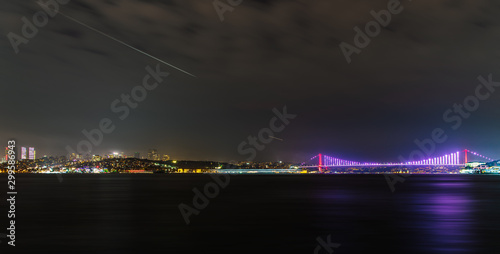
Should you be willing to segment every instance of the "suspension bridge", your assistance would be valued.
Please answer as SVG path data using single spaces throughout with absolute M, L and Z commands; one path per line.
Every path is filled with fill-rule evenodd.
M 317 168 L 321 171 L 323 169 L 337 167 L 378 167 L 401 166 L 465 166 L 471 159 L 489 162 L 494 160 L 471 150 L 465 149 L 464 150 L 446 154 L 442 156 L 413 161 L 399 162 L 386 162 L 382 163 L 378 162 L 361 162 L 343 159 L 322 154 L 319 154 L 311 158 L 307 162 L 303 162 L 299 167 L 304 168 Z

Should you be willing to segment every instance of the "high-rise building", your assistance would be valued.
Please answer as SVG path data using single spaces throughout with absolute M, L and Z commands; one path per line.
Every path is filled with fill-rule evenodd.
M 23 160 L 27 159 L 27 151 L 26 147 L 21 147 L 21 160 Z
M 92 157 L 92 161 L 97 162 L 97 161 L 101 161 L 102 159 L 103 158 L 99 155 L 93 155 Z
M 139 152 L 135 152 L 134 154 L 134 158 L 140 159 L 140 153 Z
M 8 153 L 9 149 L 10 148 L 6 147 L 5 152 L 5 162 L 9 161 L 8 160 L 8 156 L 9 154 Z
M 29 147 L 29 151 L 28 156 L 30 160 L 34 160 L 36 159 L 36 155 L 35 148 L 33 147 Z
M 157 149 L 150 149 L 148 152 L 148 160 L 159 160 L 159 155 L 157 151 Z
M 91 154 L 88 153 L 84 155 L 84 160 L 89 161 L 93 158 L 92 157 Z

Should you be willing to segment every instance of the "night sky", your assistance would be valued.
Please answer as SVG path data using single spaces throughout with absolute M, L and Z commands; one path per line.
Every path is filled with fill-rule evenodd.
M 43 9 L 33 0 L 2 0 L 0 4 L 0 56 L 1 78 L 0 137 L 5 146 L 9 138 L 17 138 L 18 146 L 36 146 L 38 156 L 67 154 L 66 146 L 76 147 L 78 142 L 86 139 L 81 130 L 98 128 L 100 119 L 110 118 L 116 129 L 104 136 L 102 144 L 93 148 L 92 154 L 103 154 L 118 151 L 130 155 L 137 150 L 143 155 L 152 147 L 174 159 L 209 160 L 244 160 L 249 156 L 238 153 L 238 145 L 268 126 L 274 115 L 272 108 L 298 115 L 259 152 L 254 160 L 304 161 L 318 153 L 354 160 L 369 161 L 398 161 L 398 155 L 406 157 L 417 147 L 413 140 L 430 138 L 433 129 L 442 128 L 449 138 L 435 147 L 434 157 L 466 148 L 500 159 L 500 86 L 485 100 L 480 100 L 477 109 L 454 130 L 454 122 L 446 122 L 442 115 L 455 104 L 463 104 L 466 97 L 474 95 L 481 75 L 500 82 L 500 2 L 491 0 L 423 0 L 401 1 L 401 8 L 359 54 L 353 53 L 349 64 L 339 46 L 343 42 L 354 45 L 355 27 L 365 30 L 365 24 L 376 19 L 369 12 L 386 10 L 389 1 L 305 1 L 245 1 L 224 13 L 222 22 L 211 0 L 144 1 L 134 0 L 72 0 L 60 6 L 60 12 L 197 76 L 189 76 L 58 14 L 49 20 L 27 44 L 20 44 L 17 55 L 7 35 L 11 32 L 22 36 L 23 16 L 31 20 L 34 14 Z M 148 65 L 154 68 L 159 64 L 162 71 L 171 73 L 122 121 L 110 108 L 111 103 L 142 83 Z M 489 93 L 484 87 L 481 93 Z

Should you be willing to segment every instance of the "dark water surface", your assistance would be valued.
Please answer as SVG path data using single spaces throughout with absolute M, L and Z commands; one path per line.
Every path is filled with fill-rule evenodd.
M 201 189 L 213 180 L 209 175 L 193 174 L 145 175 L 141 174 L 93 175 L 64 175 L 61 183 L 55 175 L 19 174 L 17 178 L 16 247 L 7 246 L 3 238 L 1 253 L 166 253 L 313 253 L 318 244 L 317 237 L 326 240 L 329 235 L 332 242 L 341 244 L 333 253 L 500 253 L 500 176 L 470 175 L 428 175 L 410 176 L 402 183 L 397 183 L 393 194 L 383 175 L 231 175 L 229 184 L 198 214 L 190 217 L 190 224 L 186 225 L 178 207 L 181 202 L 193 207 L 194 187 Z M 7 204 L 4 191 L 0 209 L 2 228 L 7 228 Z M 318 253 L 328 253 L 326 249 L 318 248 Z M 1 175 L 3 182 L 6 188 L 6 175 Z

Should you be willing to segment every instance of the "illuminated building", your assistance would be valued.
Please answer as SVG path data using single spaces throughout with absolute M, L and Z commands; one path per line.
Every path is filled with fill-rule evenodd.
M 157 151 L 157 149 L 150 149 L 148 152 L 148 160 L 159 160 L 159 155 Z
M 5 162 L 9 161 L 8 160 L 8 153 L 9 149 L 10 148 L 6 147 L 5 152 Z
M 139 152 L 135 152 L 134 154 L 134 158 L 140 159 L 140 153 Z
M 481 166 L 487 164 L 483 162 L 477 162 L 471 161 L 466 163 L 466 167 L 473 168 L 477 168 Z
M 23 160 L 27 159 L 27 151 L 26 147 L 21 147 L 21 160 Z
M 93 161 L 95 162 L 103 160 L 101 159 L 103 158 L 99 155 L 93 155 L 92 160 Z
M 30 160 L 35 160 L 36 158 L 36 154 L 35 149 L 34 147 L 30 147 L 28 148 L 29 150 L 28 156 Z

